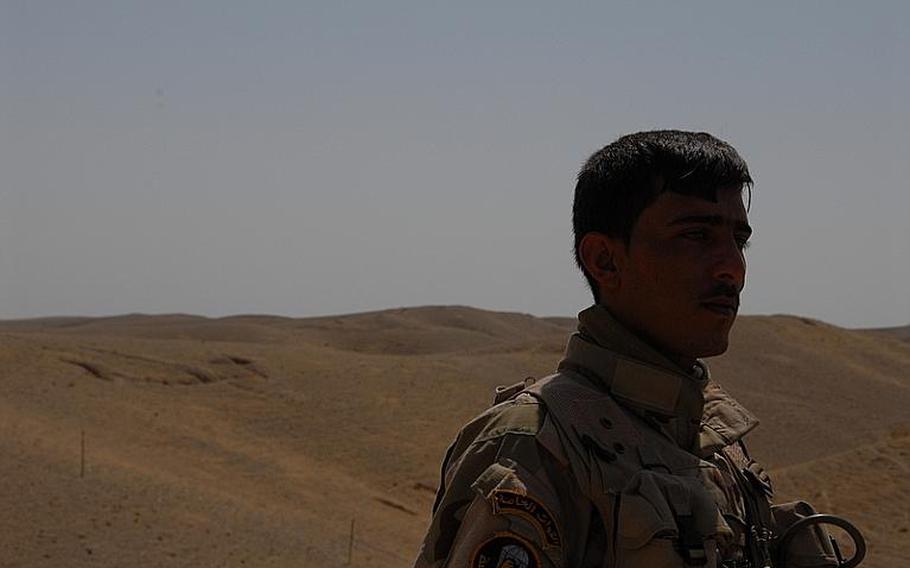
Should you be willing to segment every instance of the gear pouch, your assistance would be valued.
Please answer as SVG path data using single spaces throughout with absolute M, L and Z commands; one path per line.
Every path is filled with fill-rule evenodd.
M 717 564 L 715 538 L 720 532 L 728 531 L 712 497 L 705 490 L 698 479 L 646 471 L 641 471 L 618 497 L 615 556 L 617 568 L 682 568 L 697 567 L 714 568 Z

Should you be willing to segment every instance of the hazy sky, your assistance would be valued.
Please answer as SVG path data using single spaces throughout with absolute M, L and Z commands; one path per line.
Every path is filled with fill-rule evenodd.
M 181 312 L 209 315 L 264 313 L 302 316 L 431 304 L 460 304 L 545 315 L 572 315 L 591 300 L 572 262 L 570 209 L 575 175 L 586 156 L 626 132 L 656 128 L 705 129 L 733 143 L 749 163 L 756 182 L 751 213 L 754 236 L 743 313 L 796 313 L 847 326 L 882 326 L 910 324 L 910 134 L 910 4 L 903 2 L 658 3 L 424 2 L 42 2 L 3 0 L 0 4 L 0 318 L 54 315 Z

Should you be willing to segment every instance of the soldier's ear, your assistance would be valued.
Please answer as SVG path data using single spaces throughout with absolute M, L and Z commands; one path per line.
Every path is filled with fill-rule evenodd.
M 599 283 L 602 288 L 612 289 L 618 287 L 620 280 L 620 272 L 617 267 L 616 258 L 618 241 L 602 233 L 591 232 L 584 235 L 579 245 L 579 255 L 586 270 L 591 277 Z
M 596 264 L 602 271 L 608 272 L 612 272 L 616 270 L 616 266 L 611 253 L 605 249 L 598 254 Z

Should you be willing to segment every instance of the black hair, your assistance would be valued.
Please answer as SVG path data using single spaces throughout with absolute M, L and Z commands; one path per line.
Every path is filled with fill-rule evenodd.
M 625 135 L 593 154 L 585 163 L 578 174 L 573 207 L 574 250 L 576 263 L 583 272 L 596 301 L 600 301 L 597 284 L 582 263 L 579 251 L 580 240 L 589 232 L 600 232 L 614 238 L 621 238 L 628 244 L 634 226 L 641 213 L 662 193 L 668 191 L 716 201 L 718 188 L 739 186 L 751 192 L 752 180 L 746 163 L 731 145 L 707 133 L 672 130 L 658 130 Z

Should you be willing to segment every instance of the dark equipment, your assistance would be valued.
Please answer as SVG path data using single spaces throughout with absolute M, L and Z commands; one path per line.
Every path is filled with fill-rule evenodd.
M 781 537 L 777 545 L 778 556 L 776 565 L 786 567 L 788 548 L 794 536 L 801 530 L 827 524 L 839 527 L 845 531 L 853 540 L 856 550 L 850 559 L 844 559 L 835 538 L 828 536 L 838 562 L 838 568 L 853 568 L 859 565 L 865 556 L 866 552 L 866 546 L 865 539 L 857 528 L 847 520 L 837 516 L 828 514 L 815 514 L 799 520 L 791 525 Z

